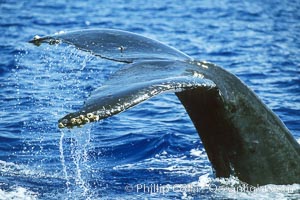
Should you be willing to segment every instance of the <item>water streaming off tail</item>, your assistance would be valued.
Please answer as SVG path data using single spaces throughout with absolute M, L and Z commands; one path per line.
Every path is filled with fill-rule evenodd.
M 19 132 L 10 135 L 18 141 L 20 137 L 22 141 L 19 145 L 14 145 L 9 160 L 21 162 L 31 167 L 26 172 L 26 176 L 34 177 L 37 182 L 43 182 L 38 179 L 46 177 L 45 183 L 49 181 L 56 186 L 62 185 L 59 189 L 61 197 L 72 199 L 76 193 L 86 199 L 90 199 L 92 193 L 90 189 L 89 182 L 91 174 L 91 170 L 89 158 L 89 150 L 91 147 L 91 125 L 81 129 L 67 130 L 60 132 L 57 126 L 57 120 L 68 112 L 72 111 L 83 104 L 84 100 L 89 94 L 93 90 L 98 86 L 108 73 L 100 73 L 104 70 L 111 70 L 114 68 L 104 69 L 94 61 L 94 57 L 84 53 L 80 53 L 72 47 L 63 48 L 54 46 L 48 47 L 47 46 L 40 49 L 42 55 L 34 60 L 28 59 L 29 52 L 25 50 L 21 50 L 15 57 L 16 66 L 13 70 L 13 76 L 9 78 L 13 85 L 14 91 L 4 91 L 16 95 L 13 109 L 10 116 L 5 118 L 8 124 L 18 121 Z M 22 193 L 26 194 L 31 192 L 25 189 L 28 186 L 17 188 L 12 181 L 10 187 L 16 188 L 16 194 Z M 32 191 L 32 197 L 36 197 L 36 193 Z M 51 200 L 53 194 L 50 192 L 49 197 Z M 97 76 L 100 79 L 95 79 L 95 73 Z M 39 188 L 37 194 L 41 192 Z M 60 162 L 56 162 L 59 158 Z
M 89 148 L 91 148 L 91 131 L 90 127 L 80 129 L 75 129 L 71 131 L 62 131 L 59 143 L 60 149 L 60 158 L 62 167 L 63 175 L 65 182 L 68 194 L 70 195 L 74 192 L 80 194 L 87 199 L 89 199 L 92 192 L 89 185 L 89 181 L 91 174 L 91 168 L 89 164 Z M 73 196 L 69 196 L 70 198 Z
M 55 80 L 56 84 L 52 85 L 52 91 L 56 99 L 55 105 L 57 108 L 57 112 L 52 118 L 51 124 L 57 127 L 57 120 L 66 113 L 71 111 L 82 105 L 85 98 L 89 95 L 90 91 L 96 88 L 98 83 L 102 79 L 94 80 L 95 74 L 99 74 L 98 78 L 105 73 L 101 73 L 102 69 L 93 63 L 94 57 L 80 52 L 71 47 L 62 48 L 60 47 L 49 47 L 55 49 L 57 52 L 52 56 L 46 56 L 42 58 L 42 61 L 46 63 L 46 66 L 51 73 L 48 81 Z M 66 189 L 66 194 L 71 200 L 74 195 L 74 193 L 86 199 L 92 199 L 92 191 L 90 188 L 89 181 L 91 174 L 91 170 L 89 156 L 89 149 L 92 148 L 91 139 L 91 126 L 87 126 L 81 129 L 77 128 L 69 130 L 60 131 L 60 138 L 58 142 L 62 175 Z

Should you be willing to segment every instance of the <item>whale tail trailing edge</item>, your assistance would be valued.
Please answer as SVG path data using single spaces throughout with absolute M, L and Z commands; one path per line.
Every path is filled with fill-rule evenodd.
M 88 122 L 106 118 L 113 115 L 128 109 L 156 95 L 166 92 L 179 92 L 199 87 L 208 90 L 216 86 L 212 81 L 202 78 L 192 76 L 193 71 L 186 71 L 186 63 L 179 61 L 145 61 L 131 64 L 127 67 L 119 70 L 113 74 L 107 82 L 103 85 L 91 93 L 90 97 L 86 100 L 84 105 L 78 112 L 72 113 L 59 120 L 60 128 L 67 127 L 80 126 Z M 92 115 L 94 119 L 87 117 Z
M 94 55 L 102 58 L 129 64 L 128 65 L 114 73 L 107 82 L 92 93 L 80 110 L 69 114 L 59 120 L 59 128 L 78 126 L 114 115 L 161 93 L 171 91 L 175 93 L 184 106 L 197 130 L 214 169 L 217 177 L 228 177 L 233 174 L 243 181 L 253 185 L 276 184 L 285 184 L 300 183 L 300 146 L 277 116 L 261 102 L 257 96 L 242 82 L 234 75 L 213 64 L 196 61 L 178 50 L 151 39 L 135 34 L 117 30 L 102 29 L 98 30 L 87 30 L 77 31 L 39 38 L 38 36 L 30 42 L 39 45 L 43 43 L 56 44 L 62 42 L 73 45 L 78 49 L 89 52 Z
M 185 54 L 169 46 L 163 44 L 155 40 L 136 34 L 124 31 L 108 29 L 89 29 L 85 30 L 82 30 L 65 33 L 54 34 L 50 36 L 42 37 L 37 36 L 32 40 L 30 42 L 38 46 L 42 43 L 55 44 L 62 42 L 68 44 L 74 45 L 78 49 L 89 52 L 94 55 L 106 59 L 120 62 L 129 63 L 142 60 L 153 60 L 157 59 L 164 60 L 187 60 L 191 58 Z

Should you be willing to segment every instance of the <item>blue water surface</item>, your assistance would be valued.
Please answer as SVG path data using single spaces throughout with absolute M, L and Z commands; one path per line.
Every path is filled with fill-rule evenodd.
M 123 65 L 105 61 L 67 46 L 50 46 L 44 45 L 37 47 L 26 42 L 36 35 L 45 35 L 63 31 L 91 28 L 113 28 L 135 32 L 161 41 L 178 49 L 199 60 L 205 60 L 218 64 L 239 77 L 282 119 L 299 142 L 300 135 L 300 1 L 296 0 L 202 1 L 191 0 L 181 1 L 168 0 L 164 1 L 107 1 L 78 0 L 42 1 L 1 0 L 0 5 L 0 185 L 0 199 L 225 199 L 300 199 L 300 185 L 278 186 L 270 186 L 266 189 L 252 192 L 240 190 L 236 191 L 237 180 L 233 177 L 227 180 L 215 178 L 202 144 L 194 127 L 183 107 L 174 94 L 163 94 L 141 104 L 125 112 L 80 129 L 62 130 L 57 129 L 57 120 L 66 114 L 79 108 L 91 92 L 102 84 L 111 74 Z

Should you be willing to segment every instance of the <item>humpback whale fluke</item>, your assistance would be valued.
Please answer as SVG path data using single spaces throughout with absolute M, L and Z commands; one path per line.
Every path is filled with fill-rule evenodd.
M 57 44 L 61 42 L 73 45 L 77 48 L 102 58 L 120 62 L 127 63 L 126 67 L 120 69 L 102 86 L 92 93 L 80 110 L 69 114 L 59 120 L 59 128 L 78 126 L 112 116 L 144 101 L 158 94 L 169 91 L 174 92 L 185 108 L 195 126 L 202 141 L 217 177 L 229 177 L 231 174 L 237 176 L 240 180 L 252 185 L 279 184 L 287 184 L 300 183 L 300 146 L 286 127 L 276 115 L 239 79 L 229 72 L 211 63 L 195 60 L 180 51 L 154 40 L 129 32 L 107 29 L 95 29 L 93 30 L 83 30 L 43 37 L 35 37 L 31 42 L 37 45 L 42 43 Z

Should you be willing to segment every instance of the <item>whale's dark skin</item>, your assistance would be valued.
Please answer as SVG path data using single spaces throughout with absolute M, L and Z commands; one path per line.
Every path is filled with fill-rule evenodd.
M 129 64 L 124 68 L 118 70 L 105 84 L 92 93 L 80 110 L 69 114 L 59 120 L 59 128 L 78 126 L 114 115 L 156 95 L 168 91 L 174 91 L 177 96 L 184 106 L 198 132 L 217 177 L 228 177 L 233 174 L 242 181 L 255 186 L 269 184 L 287 184 L 300 183 L 300 146 L 280 119 L 239 79 L 229 72 L 213 64 L 195 60 L 175 49 L 154 40 L 135 34 L 122 31 L 106 29 L 84 30 L 40 38 L 36 37 L 31 42 L 37 45 L 44 43 L 57 44 L 61 42 L 73 45 L 77 48 L 91 53 L 99 57 Z
M 216 172 L 216 177 L 227 177 L 232 173 L 243 181 L 253 185 L 278 184 L 300 183 L 300 151 L 299 144 L 292 136 L 289 131 L 276 115 L 262 103 L 254 93 L 236 77 L 217 66 L 213 65 L 209 65 L 209 71 L 205 77 L 213 81 L 218 87 L 209 91 L 199 88 L 191 90 L 187 90 L 176 94 L 186 109 L 196 128 L 203 143 L 209 158 Z M 215 74 L 218 74 L 217 79 Z

